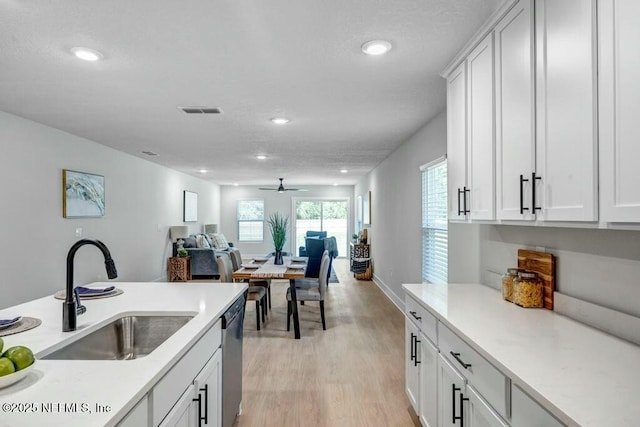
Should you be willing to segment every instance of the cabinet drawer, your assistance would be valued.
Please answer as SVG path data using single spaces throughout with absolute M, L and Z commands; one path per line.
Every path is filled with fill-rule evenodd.
M 509 380 L 485 359 L 443 324 L 438 322 L 438 327 L 439 347 L 442 354 L 457 368 L 467 380 L 503 418 L 508 418 L 507 402 L 509 386 Z
M 174 366 L 157 384 L 153 389 L 152 393 L 153 403 L 153 425 L 159 425 L 183 393 L 193 382 L 196 376 L 221 344 L 221 322 L 217 321 L 196 343 Z
M 411 319 L 419 328 L 436 346 L 438 342 L 437 339 L 436 326 L 437 322 L 435 317 L 411 297 L 407 295 L 405 298 L 405 313 L 408 319 Z

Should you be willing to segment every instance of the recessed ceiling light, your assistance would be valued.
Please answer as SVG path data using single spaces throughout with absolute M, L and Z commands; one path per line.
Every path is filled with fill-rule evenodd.
M 338 183 L 334 183 L 333 186 L 338 186 L 339 184 Z
M 367 42 L 363 44 L 361 49 L 365 54 L 370 55 L 381 55 L 386 53 L 391 50 L 392 46 L 388 41 L 382 40 L 373 40 Z
M 264 160 L 268 157 L 265 155 L 256 155 L 255 157 L 257 158 L 255 159 Z
M 237 186 L 236 187 L 240 185 L 237 183 L 233 183 L 233 186 Z
M 201 174 L 206 174 L 207 172 L 207 170 L 205 169 L 200 169 L 198 172 Z
M 270 120 L 272 123 L 280 125 L 287 124 L 290 120 L 286 118 L 282 117 L 273 117 L 275 118 L 271 118 Z
M 349 172 L 348 171 L 347 169 L 341 169 L 340 172 L 341 173 L 345 174 Z
M 87 48 L 81 47 L 75 47 L 70 50 L 77 58 L 88 61 L 96 61 L 102 59 L 103 55 L 99 52 L 95 50 Z

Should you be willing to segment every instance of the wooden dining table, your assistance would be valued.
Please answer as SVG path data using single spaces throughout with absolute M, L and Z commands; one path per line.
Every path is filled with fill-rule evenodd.
M 303 279 L 305 275 L 308 258 L 304 257 L 283 257 L 283 265 L 274 265 L 275 256 L 273 257 L 256 258 L 248 265 L 256 265 L 260 267 L 256 268 L 248 268 L 242 267 L 233 273 L 233 278 L 242 280 L 253 279 L 287 279 L 289 280 L 294 328 L 294 335 L 295 339 L 300 339 L 300 329 L 296 295 L 295 279 Z M 287 268 L 288 265 L 304 266 L 306 268 Z

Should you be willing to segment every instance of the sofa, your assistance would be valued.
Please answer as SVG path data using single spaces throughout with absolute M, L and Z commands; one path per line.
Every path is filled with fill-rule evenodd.
M 183 247 L 191 258 L 191 270 L 192 276 L 213 276 L 214 278 L 218 278 L 220 274 L 218 268 L 217 258 L 221 256 L 229 257 L 229 261 L 231 261 L 230 255 L 230 251 L 234 244 L 229 243 L 230 247 L 225 249 L 217 249 L 210 247 L 197 247 L 197 236 L 192 235 L 183 239 L 184 241 Z M 177 256 L 177 243 L 173 243 L 173 256 Z
M 338 256 L 337 242 L 335 237 L 327 237 L 325 232 L 318 232 L 308 231 L 305 240 L 305 246 L 299 248 L 299 255 L 302 256 L 308 257 L 307 268 L 305 272 L 305 277 L 317 278 L 319 274 L 322 255 L 325 250 L 329 251 L 330 261 L 329 270 L 327 280 L 330 275 L 331 271 L 332 260 Z
M 305 239 L 305 243 L 307 238 L 316 239 L 324 239 L 328 236 L 326 231 L 312 231 L 310 230 L 306 232 Z M 305 257 L 309 255 L 307 255 L 306 243 L 305 246 L 300 246 L 299 249 L 299 256 Z

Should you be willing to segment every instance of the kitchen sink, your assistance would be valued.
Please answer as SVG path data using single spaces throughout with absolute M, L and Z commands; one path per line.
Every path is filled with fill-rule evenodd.
M 195 316 L 177 315 L 168 316 L 156 315 L 132 315 L 121 317 L 54 352 L 41 358 L 43 359 L 66 360 L 133 360 L 148 355 Z

